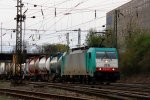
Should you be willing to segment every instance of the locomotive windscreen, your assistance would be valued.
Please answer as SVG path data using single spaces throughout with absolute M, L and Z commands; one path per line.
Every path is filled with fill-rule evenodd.
M 96 58 L 99 59 L 116 59 L 116 53 L 114 52 L 96 52 Z
M 118 67 L 118 61 L 117 57 L 116 52 L 97 52 L 96 55 L 96 66 L 98 69 L 99 67 L 102 72 L 103 69 L 101 68 L 110 68 L 109 70 L 113 71 L 112 70 L 111 68 L 116 68 Z

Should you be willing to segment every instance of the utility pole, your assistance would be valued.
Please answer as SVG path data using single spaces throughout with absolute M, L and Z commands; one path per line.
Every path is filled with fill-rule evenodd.
M 2 52 L 2 24 L 4 23 L 1 23 L 1 54 Z
M 25 12 L 28 10 L 26 10 L 23 15 L 24 27 L 24 33 L 22 39 L 23 37 L 22 45 L 23 43 L 22 47 L 23 45 L 22 50 L 23 48 L 23 56 L 22 59 L 24 60 L 22 60 L 24 64 L 26 61 L 26 53 L 27 53 L 25 39 L 26 27 L 26 17 Z
M 15 61 L 15 72 L 14 79 L 15 83 L 21 83 L 22 76 L 21 71 L 22 57 L 22 20 L 23 22 L 22 7 L 23 7 L 22 0 L 17 0 L 17 7 L 16 5 L 17 9 L 16 22 L 17 22 L 16 27 L 16 46 Z
M 23 15 L 24 17 L 23 16 L 24 26 L 24 30 L 23 39 L 22 43 L 23 41 L 23 50 L 25 50 L 25 38 L 26 26 L 26 20 L 25 22 L 26 18 L 25 14 Z
M 69 33 L 67 33 L 66 36 L 67 44 L 69 50 L 69 43 L 70 45 L 69 38 Z
M 69 46 L 69 33 L 67 33 L 66 37 L 67 41 L 67 45 Z
M 79 27 L 78 32 L 78 45 L 80 48 L 81 44 L 81 29 Z
M 117 33 L 118 29 L 117 31 L 118 23 L 117 25 L 118 21 L 118 10 L 115 10 L 114 17 L 114 33 L 113 37 L 114 35 L 113 39 L 114 37 L 113 44 L 113 45 L 116 49 L 118 45 L 117 41 L 118 37 L 117 39 Z

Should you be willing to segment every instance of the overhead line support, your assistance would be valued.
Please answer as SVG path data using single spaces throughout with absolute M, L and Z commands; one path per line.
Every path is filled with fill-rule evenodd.
M 23 21 L 22 8 L 23 7 L 22 0 L 17 0 L 17 7 L 16 5 L 17 9 L 16 22 L 17 22 L 16 27 L 16 51 L 14 59 L 16 60 L 14 60 L 15 64 L 15 72 L 14 75 L 15 73 L 14 78 L 15 83 L 19 83 L 18 82 L 20 83 L 22 78 L 21 68 L 22 60 L 22 23 Z

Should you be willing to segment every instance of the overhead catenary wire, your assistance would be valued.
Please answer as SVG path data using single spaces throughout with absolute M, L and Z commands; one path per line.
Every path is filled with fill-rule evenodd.
M 71 14 L 83 13 L 83 12 L 93 12 L 93 9 L 89 9 L 88 7 L 87 9 L 82 9 L 82 8 L 81 9 L 79 8 L 78 9 L 77 8 L 71 11 Z M 83 24 L 81 23 L 72 26 L 70 26 L 66 28 L 63 28 L 63 29 L 71 29 L 75 27 L 78 27 L 78 26 L 81 27 L 81 25 L 84 25 L 84 23 L 87 24 L 87 23 L 83 22 Z M 41 7 L 41 5 L 42 5 L 42 9 L 43 9 L 43 11 L 45 12 L 44 10 L 47 10 L 47 9 L 45 9 L 46 8 L 46 6 L 44 7 L 44 4 L 43 5 L 41 4 L 41 5 L 39 5 L 39 9 L 36 10 L 39 10 L 40 13 L 40 7 Z M 60 10 L 67 9 L 67 10 L 72 8 L 61 8 L 61 7 L 56 7 L 57 10 L 60 8 Z M 46 22 L 46 19 L 48 14 L 44 13 L 45 19 L 44 20 Z M 61 13 L 62 15 L 58 17 L 65 16 L 63 14 L 64 12 L 62 11 L 63 13 Z M 48 32 L 48 31 L 54 31 L 47 28 L 48 30 L 46 32 Z M 43 17 L 42 13 L 41 15 L 39 15 L 39 17 Z M 34 33 L 28 32 L 30 36 L 30 34 L 33 34 Z M 45 33 L 45 35 L 48 35 L 50 32 L 49 33 Z M 96 8 L 97 12 L 101 10 L 98 10 Z M 50 2 L 47 0 L 45 2 Z M 59 10 L 57 14 L 59 15 Z M 64 0 L 64 1 L 68 1 L 68 0 Z M 50 19 L 53 20 L 53 18 Z M 44 37 L 42 37 L 42 40 Z M 57 22 L 59 23 L 60 21 Z M 58 34 L 58 32 L 56 32 Z M 59 30 L 61 31 L 60 29 Z M 47 24 L 47 25 L 49 25 Z M 37 25 L 37 26 L 39 26 Z M 8 32 L 8 33 L 10 33 Z M 13 33 L 12 34 L 13 35 Z M 70 1 L 70 0 L 69 1 Z M 46 4 L 46 3 L 45 3 Z M 30 4 L 29 4 L 30 5 Z M 48 7 L 48 6 L 47 7 Z M 30 9 L 30 8 L 29 8 Z M 89 10 L 88 9 L 89 9 Z M 52 16 L 51 17 L 52 17 Z M 68 16 L 69 17 L 69 16 Z M 42 22 L 42 21 L 41 21 Z M 47 21 L 48 22 L 48 21 Z M 38 23 L 37 23 L 38 24 Z M 57 23 L 56 24 L 57 24 Z M 43 26 L 43 25 L 42 25 Z M 54 33 L 55 33 L 55 32 Z M 41 34 L 41 33 L 40 33 Z M 44 35 L 44 34 L 43 34 Z
M 106 6 L 106 5 L 110 6 L 110 3 L 112 7 L 112 3 L 108 2 L 109 3 L 105 2 L 103 3 L 101 3 L 91 6 L 89 6 L 85 8 L 77 9 L 78 10 L 92 10 L 94 9 L 89 9 L 89 8 L 102 7 Z M 50 8 L 64 9 L 68 9 L 68 10 L 73 8 L 64 8 L 56 7 L 57 4 L 53 6 L 48 6 L 38 5 L 36 6 L 41 7 L 42 6 L 44 10 L 48 9 L 47 10 Z M 117 4 L 124 3 L 129 1 L 131 0 L 125 0 L 123 1 L 115 2 L 115 4 L 119 3 Z M 37 4 L 27 3 L 26 1 L 26 4 L 35 5 Z M 65 0 L 68 1 L 72 1 L 70 0 Z M 102 5 L 100 6 L 99 4 L 100 4 Z M 64 3 L 64 2 L 63 1 L 63 3 Z M 60 2 L 60 4 L 61 4 L 61 3 Z M 105 3 L 106 3 L 106 4 L 105 5 Z M 113 5 L 114 5 L 114 4 L 113 3 Z M 96 5 L 97 5 L 97 6 L 96 7 Z M 44 7 L 45 7 L 45 8 L 44 9 Z
M 74 9 L 75 8 L 81 4 L 83 3 L 81 2 L 76 5 L 75 5 Z M 73 9 L 69 10 L 69 12 L 73 11 L 71 10 Z M 62 13 L 64 12 L 59 12 Z M 60 20 L 62 19 L 61 17 Z
M 84 2 L 79 2 L 78 4 L 73 7 L 74 8 L 68 11 L 70 12 L 71 11 L 78 6 Z M 57 24 L 64 16 L 62 16 L 58 21 L 57 19 L 57 23 L 56 21 L 52 26 L 51 24 L 51 28 L 53 25 L 54 27 L 56 23 Z M 88 0 L 86 0 L 86 1 L 87 1 Z
M 34 8 L 36 4 L 36 8 L 38 5 L 38 7 L 42 7 L 40 6 L 47 8 L 54 8 L 54 7 L 67 2 L 72 0 L 63 0 L 65 1 L 55 3 L 55 5 L 48 6 L 44 6 L 49 0 L 46 1 L 46 2 L 40 5 L 38 4 L 31 3 L 27 2 L 23 2 L 24 4 L 28 4 L 33 6 Z
M 50 29 L 54 26 L 61 20 L 63 19 L 65 15 L 63 16 L 53 24 L 49 27 L 47 28 Z M 81 4 L 85 2 L 86 1 L 82 2 L 84 1 L 80 2 L 74 6 L 71 10 L 67 11 L 67 13 L 70 13 L 73 9 L 77 7 Z M 87 1 L 89 0 L 85 0 Z
M 89 23 L 90 22 L 94 20 L 95 19 L 89 21 L 76 25 L 77 26 L 83 24 Z M 59 35 L 55 35 L 57 36 L 47 37 L 47 41 L 48 39 L 49 38 L 53 38 L 58 36 Z M 40 39 L 40 42 L 42 40 L 46 40 L 46 38 L 42 38 L 44 39 Z M 97 19 L 97 20 L 104 17 L 104 16 L 101 17 Z M 56 34 L 56 32 L 53 33 L 54 34 Z M 64 30 L 59 30 L 62 31 Z M 60 32 L 59 34 L 61 34 Z M 74 27 L 74 26 L 73 25 L 73 27 Z M 52 32 L 51 34 L 52 35 Z M 57 34 L 58 34 L 58 33 L 57 32 Z M 45 35 L 46 35 L 46 34 L 45 33 Z
M 91 19 L 93 20 L 90 20 L 86 22 L 75 25 L 74 26 L 63 29 L 56 32 L 50 33 L 52 34 L 50 35 L 58 33 L 57 34 L 59 33 L 57 32 L 61 32 L 63 31 L 63 33 L 65 29 L 66 30 L 80 25 L 86 24 L 90 22 L 95 21 L 95 20 L 96 19 Z M 96 20 L 98 20 L 105 17 L 106 16 L 100 16 L 102 17 L 98 17 Z M 49 38 L 47 37 L 43 39 Z M 60 33 L 59 34 L 62 34 Z
M 53 39 L 58 38 L 59 35 L 55 35 L 45 38 L 41 39 L 40 41 L 44 40 L 45 41 L 51 41 L 48 39 L 55 40 Z M 65 38 L 65 33 L 60 33 L 64 35 L 61 35 L 61 38 Z M 86 34 L 84 35 L 88 34 L 85 32 L 81 34 Z M 73 35 L 73 32 L 72 33 Z
M 42 21 L 41 20 L 41 22 L 42 22 Z M 36 22 L 36 24 L 37 24 L 37 23 Z M 32 25 L 31 24 L 31 26 L 32 26 Z
M 78 24 L 71 27 L 66 28 L 61 30 L 56 31 L 56 32 L 60 32 L 71 28 L 76 27 L 81 25 L 86 24 L 95 20 L 95 19 L 91 19 L 91 20 Z M 31 29 L 26 29 L 26 31 L 38 31 L 36 32 L 41 31 L 51 31 L 53 30 L 49 30 L 47 29 L 48 30 L 43 30 Z M 98 17 L 96 20 L 98 20 L 107 16 L 100 16 L 102 17 Z M 9 29 L 3 28 L 3 30 L 8 30 L 6 31 L 11 30 L 12 31 L 16 29 Z M 24 29 L 23 28 L 23 30 L 24 30 Z

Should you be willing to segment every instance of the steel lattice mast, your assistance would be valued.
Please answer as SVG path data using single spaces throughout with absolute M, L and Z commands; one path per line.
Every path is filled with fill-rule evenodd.
M 17 10 L 16 23 L 17 21 L 16 30 L 16 51 L 15 58 L 16 56 L 15 61 L 15 76 L 17 79 L 18 81 L 18 77 L 20 80 L 21 76 L 21 70 L 22 56 L 22 20 L 23 22 L 22 8 L 23 7 L 22 0 L 17 0 Z

